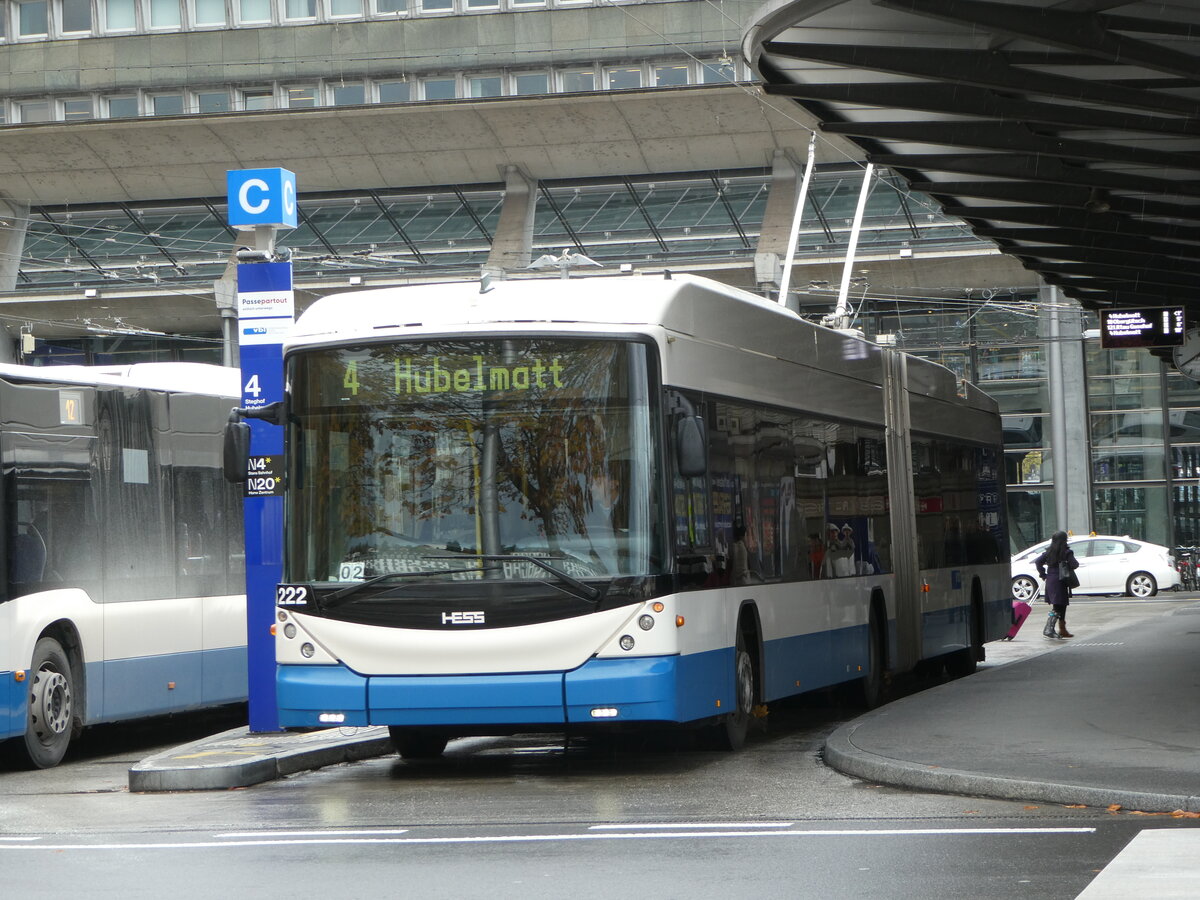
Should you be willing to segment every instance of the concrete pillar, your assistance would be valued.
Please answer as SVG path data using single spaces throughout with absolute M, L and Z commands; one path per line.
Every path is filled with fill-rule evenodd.
M 18 275 L 27 229 L 29 206 L 0 198 L 0 292 L 12 292 L 17 288 Z
M 760 235 L 754 256 L 755 281 L 761 289 L 778 288 L 781 274 L 781 268 L 786 254 L 803 167 L 785 151 L 776 151 L 773 159 L 770 190 L 764 212 Z
M 1091 476 L 1091 452 L 1081 308 L 1078 303 L 1063 296 L 1056 287 L 1043 285 L 1039 291 L 1043 331 L 1048 340 L 1048 365 L 1051 462 L 1054 482 L 1055 528 L 1085 535 L 1093 530 Z
M 488 258 L 482 272 L 501 279 L 506 269 L 526 268 L 532 260 L 533 229 L 536 204 L 537 181 L 527 176 L 517 166 L 507 166 L 505 170 L 505 197 Z
M 221 318 L 223 347 L 222 348 L 222 365 L 228 367 L 236 367 L 240 366 L 239 339 L 237 331 L 237 249 L 250 245 L 250 235 L 239 231 L 239 239 L 235 241 L 229 255 L 225 269 L 221 277 L 213 282 L 214 300 Z

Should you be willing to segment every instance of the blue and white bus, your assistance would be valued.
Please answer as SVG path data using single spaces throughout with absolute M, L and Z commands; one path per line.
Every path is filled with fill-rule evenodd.
M 1000 422 L 995 402 L 942 367 L 812 323 L 772 302 L 702 278 L 631 276 L 403 287 L 325 297 L 302 314 L 285 344 L 286 475 L 284 577 L 277 599 L 277 680 L 280 720 L 285 727 L 385 725 L 405 758 L 438 755 L 455 735 L 622 729 L 667 723 L 699 725 L 728 749 L 742 745 L 750 719 L 777 698 L 848 682 L 876 703 L 885 673 L 933 661 L 967 672 L 1010 624 Z
M 152 363 L 114 367 L 31 367 L 0 364 L 0 502 L 4 534 L 0 544 L 0 735 L 1 748 L 36 768 L 55 766 L 84 726 L 244 702 L 247 694 L 245 590 L 240 493 L 222 477 L 222 433 L 231 400 L 240 397 L 239 370 L 193 363 Z

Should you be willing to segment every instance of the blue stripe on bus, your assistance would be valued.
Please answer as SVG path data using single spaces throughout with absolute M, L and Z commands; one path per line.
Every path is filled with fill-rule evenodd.
M 24 701 L 24 693 L 14 679 L 13 671 L 0 672 L 0 740 L 24 734 L 26 717 Z
M 457 726 L 519 724 L 540 725 L 593 722 L 690 722 L 730 711 L 733 701 L 733 648 L 678 656 L 593 659 L 570 672 L 467 676 L 360 676 L 341 666 L 279 666 L 277 682 L 282 727 L 320 727 L 320 713 L 343 713 L 347 725 Z M 763 699 L 770 700 L 861 678 L 868 667 L 866 624 L 770 641 L 765 644 Z M 966 606 L 924 614 L 923 633 L 928 656 L 964 647 Z M 617 716 L 594 719 L 590 713 L 597 708 L 617 710 Z M 889 636 L 895 633 L 895 622 L 889 622 Z
M 87 725 L 164 714 L 246 701 L 247 669 L 245 647 L 235 647 L 89 663 L 87 667 Z

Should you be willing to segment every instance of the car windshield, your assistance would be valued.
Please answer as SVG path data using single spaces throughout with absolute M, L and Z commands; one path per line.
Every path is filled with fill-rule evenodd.
M 548 580 L 555 571 L 570 578 L 653 574 L 651 498 L 653 484 L 647 347 L 620 340 L 518 339 L 438 340 L 313 350 L 289 358 L 289 408 L 286 578 L 303 583 L 358 582 L 392 573 L 445 571 L 447 579 Z

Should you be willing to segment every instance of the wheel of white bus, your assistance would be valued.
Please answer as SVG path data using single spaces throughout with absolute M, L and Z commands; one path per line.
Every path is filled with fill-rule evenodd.
M 73 721 L 73 678 L 69 660 L 61 645 L 54 638 L 42 637 L 35 646 L 29 678 L 29 701 L 24 747 L 28 762 L 35 768 L 48 768 L 57 765 L 66 753 L 72 735 Z
M 873 603 L 869 612 L 868 631 L 868 661 L 867 670 L 861 678 L 857 687 L 857 701 L 863 708 L 872 709 L 881 704 L 884 691 L 884 670 L 885 666 L 884 649 L 885 639 L 882 625 L 876 612 L 876 608 Z
M 755 694 L 754 665 L 748 649 L 744 632 L 739 628 L 735 644 L 734 663 L 734 694 L 735 710 L 725 715 L 713 730 L 712 736 L 716 748 L 731 751 L 740 750 L 745 744 L 753 709 Z
M 417 728 L 391 726 L 388 731 L 399 756 L 404 759 L 432 759 L 441 757 L 448 742 L 448 737 L 437 733 Z

